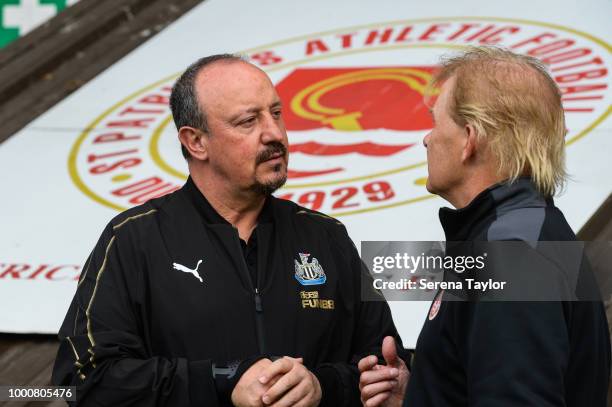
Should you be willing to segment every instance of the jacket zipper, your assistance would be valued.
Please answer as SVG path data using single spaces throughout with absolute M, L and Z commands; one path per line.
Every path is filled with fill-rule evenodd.
M 259 293 L 258 288 L 255 288 L 255 298 L 254 296 L 255 304 L 255 309 L 256 313 L 255 315 L 256 321 L 257 340 L 258 338 L 259 349 L 260 355 L 264 355 L 265 353 L 264 326 L 263 325 L 263 310 L 261 294 Z
M 259 353 L 261 355 L 265 355 L 265 342 L 264 335 L 263 312 L 262 296 L 252 279 L 248 267 L 244 258 L 244 254 L 239 240 L 239 236 L 236 229 L 236 242 L 238 246 L 241 263 L 243 266 L 243 270 L 246 274 L 248 280 L 254 293 L 255 319 L 256 331 Z

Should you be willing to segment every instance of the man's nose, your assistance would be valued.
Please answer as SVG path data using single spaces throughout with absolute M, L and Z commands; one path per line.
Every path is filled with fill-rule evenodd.
M 262 128 L 262 143 L 269 143 L 273 141 L 277 141 L 282 142 L 285 138 L 285 131 L 281 121 L 274 119 L 270 114 L 264 116 Z

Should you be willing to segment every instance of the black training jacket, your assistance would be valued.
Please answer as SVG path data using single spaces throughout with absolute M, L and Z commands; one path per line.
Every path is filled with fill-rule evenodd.
M 439 311 L 431 310 L 418 339 L 404 406 L 413 407 L 509 406 L 566 407 L 605 407 L 610 373 L 610 340 L 604 307 L 601 301 L 500 302 L 466 301 L 444 301 L 444 291 Z M 479 194 L 467 207 L 458 210 L 440 209 L 440 218 L 448 242 L 471 241 L 571 241 L 576 239 L 564 216 L 554 205 L 553 200 L 541 198 L 529 178 L 521 178 L 512 184 L 498 184 Z
M 231 390 L 221 395 L 212 373 L 213 366 L 236 366 L 230 362 L 286 355 L 304 358 L 304 363 L 319 379 L 323 392 L 322 406 L 360 406 L 356 362 L 366 354 L 379 354 L 383 336 L 392 335 L 401 344 L 387 304 L 383 302 L 360 302 L 361 260 L 343 225 L 334 219 L 303 208 L 291 202 L 270 197 L 263 208 L 269 219 L 261 219 L 255 231 L 257 237 L 258 281 L 253 282 L 245 262 L 237 231 L 229 223 L 206 216 L 209 204 L 189 179 L 183 189 L 121 213 L 108 224 L 86 263 L 77 290 L 59 334 L 61 342 L 51 380 L 57 385 L 77 385 L 77 405 L 116 406 L 138 405 L 155 406 L 228 406 Z

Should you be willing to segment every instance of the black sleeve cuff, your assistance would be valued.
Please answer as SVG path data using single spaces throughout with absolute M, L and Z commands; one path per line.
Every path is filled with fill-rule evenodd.
M 195 361 L 189 363 L 188 371 L 189 373 L 189 395 L 192 406 L 208 406 L 217 407 L 218 403 L 215 386 L 211 374 L 211 363 L 208 361 Z
M 221 366 L 218 364 L 213 364 L 212 369 L 214 381 L 214 385 L 219 399 L 231 404 L 231 395 L 235 386 L 246 371 L 258 361 L 267 357 L 268 356 L 254 356 L 240 361 L 235 361 L 226 363 Z
M 316 377 L 320 384 L 322 392 L 322 398 L 319 407 L 333 407 L 342 405 L 342 384 L 339 375 L 334 367 L 327 365 L 316 367 L 312 372 Z

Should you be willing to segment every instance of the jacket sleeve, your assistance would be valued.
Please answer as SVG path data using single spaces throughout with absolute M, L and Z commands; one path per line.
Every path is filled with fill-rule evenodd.
M 381 349 L 383 340 L 387 335 L 395 338 L 399 356 L 409 366 L 410 353 L 403 348 L 402 342 L 394 324 L 389 306 L 386 301 L 361 301 L 362 284 L 369 285 L 363 289 L 372 289 L 371 277 L 365 265 L 360 258 L 356 248 L 342 227 L 343 234 L 337 239 L 337 243 L 344 243 L 338 252 L 345 256 L 354 278 L 353 291 L 356 307 L 356 318 L 351 348 L 351 360 L 341 363 L 328 363 L 317 366 L 313 372 L 321 384 L 323 396 L 320 406 L 350 406 L 361 405 L 359 387 L 359 371 L 357 365 L 360 359 L 369 355 L 378 355 L 380 363 L 384 363 Z
M 565 405 L 565 390 L 564 377 L 569 361 L 569 338 L 564 316 L 563 302 L 478 302 L 461 304 L 470 316 L 458 319 L 468 323 L 467 332 L 462 336 L 465 343 L 458 346 L 468 350 L 462 353 L 467 373 L 467 386 L 471 405 L 476 407 L 493 406 L 544 406 L 549 407 Z
M 138 405 L 149 406 L 218 405 L 214 381 L 212 377 L 211 360 L 190 361 L 183 358 L 167 358 L 153 355 L 142 334 L 142 315 L 136 301 L 142 276 L 135 249 L 125 240 L 121 241 L 120 225 L 107 227 L 86 263 L 75 294 L 59 334 L 60 344 L 52 375 L 54 385 L 77 386 L 75 405 L 117 406 Z
M 474 278 L 483 281 L 490 277 L 495 281 L 506 281 L 508 286 L 498 294 L 472 293 L 473 301 L 459 304 L 454 320 L 457 333 L 459 354 L 466 369 L 468 395 L 471 405 L 476 407 L 493 406 L 565 406 L 565 377 L 569 362 L 570 342 L 567 318 L 573 303 L 552 300 L 568 299 L 569 275 L 561 266 L 563 262 L 553 261 L 523 242 L 511 241 L 485 243 L 482 250 L 489 254 L 485 269 L 476 272 Z

